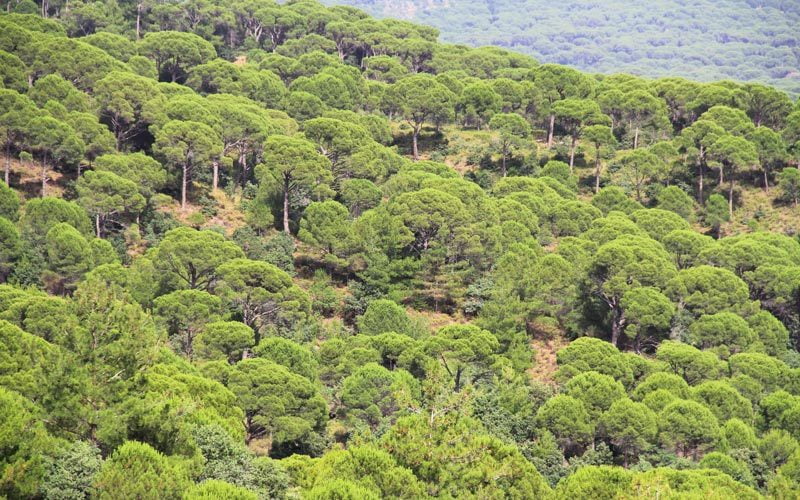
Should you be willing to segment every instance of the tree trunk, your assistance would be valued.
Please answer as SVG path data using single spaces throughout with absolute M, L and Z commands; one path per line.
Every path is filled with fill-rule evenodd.
M 46 155 L 42 158 L 41 175 L 41 196 L 43 199 L 46 195 L 47 170 L 47 160 Z
M 614 346 L 618 346 L 619 338 L 620 338 L 625 321 L 624 315 L 617 307 L 613 307 L 611 313 L 612 311 L 612 329 L 611 342 Z
M 413 158 L 415 161 L 419 160 L 418 141 L 418 136 L 421 128 L 421 124 L 414 126 L 412 139 L 413 149 Z
M 734 183 L 733 176 L 732 172 L 729 178 L 729 215 L 732 220 L 733 217 L 733 205 Z
M 553 142 L 554 130 L 555 116 L 556 115 L 552 114 L 549 117 L 549 130 L 548 134 L 547 147 L 552 147 Z
M 700 161 L 698 166 L 699 174 L 698 197 L 700 205 L 703 205 L 704 201 L 704 166 L 702 161 Z
M 284 186 L 283 209 L 283 227 L 284 231 L 287 235 L 290 234 L 289 221 L 289 180 L 288 176 L 284 176 Z
M 637 126 L 635 130 L 634 140 L 633 149 L 637 149 L 638 147 L 639 131 L 639 127 Z
M 599 193 L 600 185 L 601 170 L 600 165 L 601 165 L 599 155 L 599 148 L 596 148 L 595 169 L 595 194 Z
M 769 193 L 768 170 L 764 169 L 764 184 L 765 192 Z
M 242 176 L 241 181 L 242 188 L 246 187 L 247 181 L 248 181 L 249 171 L 248 167 L 246 154 L 244 150 L 240 150 L 239 159 L 238 159 Z
M 137 6 L 136 30 L 136 41 L 140 40 L 141 24 L 141 17 L 142 5 L 140 2 Z
M 570 149 L 570 162 L 569 160 L 570 173 L 573 173 L 574 159 L 575 150 L 576 146 L 576 142 L 577 138 L 574 134 L 572 137 Z
M 101 238 L 101 232 L 100 215 L 96 213 L 95 220 L 96 232 L 96 236 L 97 238 Z
M 183 167 L 182 177 L 181 196 L 181 206 L 182 210 L 186 209 L 187 200 L 187 196 L 188 178 L 189 166 L 186 162 Z
M 10 145 L 7 144 L 6 150 L 4 170 L 4 179 L 7 186 L 10 186 L 10 169 L 11 165 L 10 150 Z
M 212 180 L 212 193 L 216 192 L 218 188 L 219 166 L 219 160 L 215 158 L 212 164 L 213 169 Z

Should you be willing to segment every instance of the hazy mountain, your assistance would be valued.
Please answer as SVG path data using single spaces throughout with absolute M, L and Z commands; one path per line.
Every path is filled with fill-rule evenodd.
M 797 31 L 800 20 L 800 2 L 784 0 L 626 0 L 565 0 L 558 2 L 536 0 L 327 0 L 361 8 L 376 16 L 405 18 L 431 25 L 441 30 L 441 41 L 474 45 L 498 45 L 530 54 L 542 61 L 567 64 L 584 70 L 602 72 L 627 72 L 654 77 L 676 75 L 704 81 L 728 78 L 749 81 L 765 81 L 794 93 L 800 92 L 800 36 Z

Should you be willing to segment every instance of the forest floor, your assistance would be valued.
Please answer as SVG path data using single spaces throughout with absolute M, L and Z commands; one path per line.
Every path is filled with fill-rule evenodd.
M 753 183 L 754 178 L 738 182 L 738 198 L 733 220 L 722 227 L 723 236 L 760 230 L 767 230 L 792 235 L 800 232 L 800 209 L 777 200 L 779 190 L 774 185 L 767 193 L 759 182 Z M 494 135 L 491 131 L 463 130 L 453 126 L 446 126 L 440 130 L 426 126 L 420 138 L 420 148 L 424 153 L 421 158 L 444 162 L 462 174 L 477 173 L 480 169 L 494 169 L 499 160 L 499 155 L 486 154 L 490 150 Z M 241 192 L 231 196 L 221 190 L 213 193 L 201 186 L 196 186 L 192 193 L 194 201 L 203 194 L 214 201 L 214 215 L 204 215 L 202 206 L 195 201 L 183 211 L 177 201 L 166 196 L 157 200 L 158 209 L 171 214 L 183 223 L 196 228 L 222 228 L 228 236 L 246 224 L 246 214 L 241 208 Z M 546 383 L 553 383 L 553 377 L 557 369 L 556 353 L 569 342 L 561 335 L 547 335 L 541 338 L 537 337 L 530 342 L 534 352 L 534 365 L 529 371 L 531 378 Z M 11 159 L 12 185 L 19 188 L 26 199 L 41 196 L 41 165 L 37 162 Z M 449 325 L 469 322 L 461 313 L 451 314 L 429 311 L 419 311 L 408 308 L 409 316 L 419 325 L 434 330 Z M 310 289 L 314 269 L 326 266 L 321 257 L 310 252 L 302 243 L 297 242 L 296 262 L 305 270 L 294 279 L 303 289 Z M 74 183 L 78 171 L 60 172 L 50 169 L 48 173 L 47 195 L 74 197 Z M 582 162 L 576 164 L 575 173 L 586 196 L 580 198 L 589 201 L 594 172 L 592 167 Z M 393 123 L 393 129 L 399 152 L 410 157 L 410 136 L 408 128 L 401 123 Z M 337 294 L 343 298 L 350 293 L 347 287 L 340 283 L 335 285 Z M 528 156 L 536 152 L 531 148 L 516 152 L 517 158 Z M 701 231 L 708 230 L 696 221 L 695 228 Z M 539 152 L 546 150 L 543 144 L 537 144 Z M 341 315 L 337 314 L 330 321 L 342 320 Z
M 533 365 L 529 370 L 529 374 L 532 379 L 545 383 L 551 384 L 554 383 L 554 375 L 558 368 L 556 353 L 570 343 L 566 336 L 553 336 L 548 338 L 534 338 L 530 343 L 534 353 L 534 360 Z

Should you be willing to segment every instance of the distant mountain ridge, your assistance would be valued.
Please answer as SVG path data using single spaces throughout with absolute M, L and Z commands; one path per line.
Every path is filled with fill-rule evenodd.
M 543 0 L 325 0 L 329 4 L 345 4 L 360 8 L 375 16 L 403 18 L 430 25 L 440 30 L 442 41 L 476 46 L 496 45 L 529 54 L 542 61 L 571 65 L 582 70 L 605 73 L 626 72 L 650 77 L 681 76 L 701 81 L 728 79 L 769 83 L 796 95 L 800 93 L 800 2 L 785 0 L 664 0 L 658 1 L 636 0 L 565 0 L 558 2 Z

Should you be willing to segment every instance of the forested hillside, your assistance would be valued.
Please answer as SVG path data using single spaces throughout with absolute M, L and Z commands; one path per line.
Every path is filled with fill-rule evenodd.
M 4 173 L 0 188 L 0 498 L 100 499 L 655 498 L 796 498 L 800 492 L 800 212 L 800 108 L 786 93 L 760 84 L 698 83 L 678 78 L 650 80 L 623 74 L 595 76 L 505 50 L 440 44 L 435 29 L 396 20 L 376 20 L 351 7 L 326 7 L 314 1 L 71 2 L 14 0 L 0 14 L 0 127 Z
M 784 0 L 628 0 L 567 0 L 557 2 L 538 0 L 325 0 L 329 4 L 343 4 L 358 7 L 380 17 L 399 17 L 430 25 L 440 30 L 443 41 L 474 46 L 494 45 L 529 54 L 542 62 L 564 64 L 586 71 L 608 73 L 624 72 L 651 77 L 677 76 L 703 81 L 727 79 L 768 83 L 797 95 L 800 91 L 800 40 L 796 31 L 800 20 L 800 2 Z

